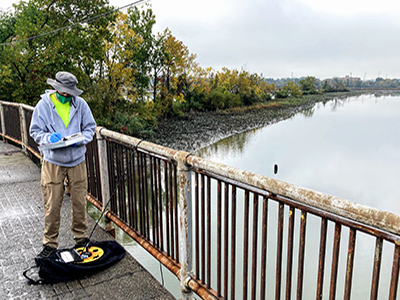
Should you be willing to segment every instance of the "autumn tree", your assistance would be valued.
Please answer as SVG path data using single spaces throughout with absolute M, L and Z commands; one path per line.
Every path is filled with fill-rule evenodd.
M 257 74 L 251 74 L 249 76 L 251 84 L 251 93 L 253 98 L 251 99 L 252 101 L 248 104 L 251 104 L 255 102 L 264 102 L 270 100 L 271 100 L 273 94 L 275 93 L 276 89 L 275 84 L 267 84 L 267 82 L 261 77 Z
M 204 100 L 206 95 L 210 93 L 212 89 L 210 85 L 212 78 L 213 71 L 211 67 L 203 69 L 196 61 L 192 61 L 190 69 L 186 72 L 182 74 L 178 77 L 177 92 L 184 96 L 184 110 L 202 110 L 202 103 Z
M 184 43 L 173 36 L 170 30 L 166 29 L 163 34 L 163 42 L 164 64 L 161 73 L 159 92 L 154 98 L 154 102 L 155 102 L 159 111 L 160 115 L 173 115 L 180 114 L 180 110 L 184 110 L 185 102 L 191 100 L 197 84 L 200 84 L 201 79 L 199 80 L 204 74 L 204 72 L 197 63 L 195 54 L 191 54 L 188 48 Z M 153 80 L 155 83 L 155 79 L 153 76 Z
M 275 83 L 272 83 L 268 84 L 267 81 L 262 78 L 257 82 L 256 87 L 260 92 L 260 98 L 261 102 L 267 101 L 272 99 L 272 96 L 276 94 L 277 89 L 275 85 Z
M 99 124 L 104 126 L 108 126 L 113 122 L 112 118 L 115 116 L 116 112 L 124 102 L 131 102 L 136 100 L 135 95 L 126 91 L 133 89 L 134 83 L 134 78 L 131 73 L 134 73 L 128 63 L 132 48 L 138 48 L 140 45 L 140 39 L 127 24 L 127 14 L 119 13 L 115 23 L 111 23 L 109 26 L 110 37 L 104 43 L 104 50 L 105 56 L 102 65 L 102 77 L 97 79 L 96 83 L 88 91 L 86 98 L 92 109 L 94 115 Z M 129 112 L 125 108 L 129 105 L 125 105 L 124 111 Z
M 100 80 L 96 86 L 96 90 L 88 96 L 89 103 L 93 108 L 94 114 L 98 113 L 98 123 L 111 129 L 128 134 L 139 136 L 148 131 L 155 123 L 155 119 L 152 115 L 147 103 L 149 88 L 152 57 L 142 51 L 145 48 L 150 47 L 143 36 L 148 31 L 142 29 L 145 28 L 148 21 L 152 22 L 151 13 L 142 13 L 137 10 L 132 10 L 134 17 L 124 13 L 119 13 L 115 23 L 109 25 L 110 38 L 104 44 L 105 51 L 104 68 L 104 78 Z M 133 21 L 140 24 L 133 23 Z
M 297 97 L 301 97 L 302 95 L 300 88 L 297 84 L 292 81 L 287 81 L 281 88 L 281 89 L 276 92 L 276 97 L 278 98 Z
M 261 102 L 266 101 L 272 98 L 272 94 L 275 92 L 276 88 L 274 84 L 267 84 L 266 81 L 257 74 L 251 74 L 244 70 L 239 71 L 223 68 L 221 72 L 216 72 L 210 80 L 210 86 L 213 90 L 217 90 L 226 93 L 231 93 L 240 96 L 240 103 L 235 102 L 228 106 L 231 107 L 243 105 L 247 106 L 257 102 Z

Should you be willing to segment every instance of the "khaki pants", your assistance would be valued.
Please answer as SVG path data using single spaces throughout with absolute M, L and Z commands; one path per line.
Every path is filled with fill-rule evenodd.
M 44 227 L 43 245 L 47 245 L 56 248 L 58 247 L 58 239 L 60 224 L 60 214 L 64 191 L 63 190 L 64 180 L 67 175 L 69 179 L 70 195 L 72 214 L 71 229 L 75 242 L 87 237 L 87 233 L 88 227 L 86 209 L 87 179 L 87 170 L 85 161 L 74 167 L 64 167 L 53 164 L 43 160 L 41 175 L 41 186 L 45 218 Z

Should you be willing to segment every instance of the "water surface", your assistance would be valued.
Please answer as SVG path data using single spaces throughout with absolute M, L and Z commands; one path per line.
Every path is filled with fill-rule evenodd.
M 196 155 L 242 169 L 347 199 L 359 203 L 395 213 L 400 215 L 400 203 L 398 195 L 400 176 L 400 96 L 377 97 L 373 95 L 364 95 L 359 97 L 352 97 L 345 100 L 333 100 L 324 104 L 320 103 L 313 108 L 297 114 L 290 119 L 273 125 L 232 136 L 206 148 L 197 151 Z M 274 164 L 278 164 L 278 173 L 274 174 Z
M 196 152 L 196 155 L 228 165 L 350 200 L 365 205 L 400 214 L 400 207 L 398 182 L 400 181 L 400 96 L 379 97 L 372 95 L 364 95 L 343 100 L 333 100 L 324 104 L 320 103 L 311 109 L 299 113 L 287 120 L 262 128 L 253 130 L 227 138 Z M 365 234 L 358 234 L 356 244 L 352 292 L 352 299 L 362 300 L 369 298 L 375 245 L 375 238 Z M 307 223 L 306 253 L 305 262 L 303 299 L 315 299 L 318 259 L 320 226 L 318 218 L 309 215 Z M 385 242 L 382 260 L 380 282 L 383 284 L 379 291 L 379 299 L 388 299 L 388 284 L 390 280 L 393 254 L 393 245 Z M 268 230 L 268 280 L 267 285 L 268 297 L 274 297 L 275 256 L 274 247 L 276 229 L 273 224 Z M 330 266 L 332 257 L 334 224 L 330 221 L 328 229 L 328 240 L 325 269 L 324 299 L 328 299 L 329 291 Z M 344 227 L 340 244 L 339 279 L 344 277 L 349 229 Z M 344 295 L 344 283 L 340 279 L 337 284 L 337 296 L 339 300 Z M 286 249 L 284 244 L 283 255 L 283 271 L 286 264 Z M 274 172 L 274 165 L 278 165 L 278 173 Z M 296 278 L 293 278 L 293 286 L 296 287 Z M 285 235 L 287 231 L 287 223 L 285 223 Z M 236 294 L 240 298 L 241 290 Z M 291 300 L 296 296 L 294 291 Z

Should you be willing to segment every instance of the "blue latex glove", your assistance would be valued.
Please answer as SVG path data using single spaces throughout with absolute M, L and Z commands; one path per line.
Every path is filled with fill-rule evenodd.
M 61 134 L 56 132 L 53 132 L 50 137 L 50 141 L 51 143 L 55 143 L 61 140 Z
M 77 143 L 75 143 L 71 145 L 68 147 L 74 148 L 79 144 Z

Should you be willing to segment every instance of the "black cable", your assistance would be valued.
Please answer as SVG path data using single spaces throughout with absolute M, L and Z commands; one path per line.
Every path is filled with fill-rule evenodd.
M 190 153 L 186 156 L 185 160 L 185 164 L 188 165 L 187 160 L 189 157 L 190 156 L 192 156 L 192 153 Z
M 136 152 L 137 151 L 139 144 L 145 140 L 140 140 L 135 146 L 134 148 Z
M 90 240 L 93 234 L 95 229 L 98 225 L 99 222 L 104 215 L 105 212 L 107 207 L 117 190 L 122 181 L 122 179 L 125 179 L 127 169 L 133 158 L 136 151 L 137 151 L 137 146 L 144 140 L 142 140 L 135 146 L 134 151 L 133 150 L 129 160 L 128 161 L 125 169 L 115 188 L 113 192 L 109 198 L 107 202 L 103 208 L 102 212 L 100 216 L 96 222 L 88 238 L 89 242 L 85 245 L 84 249 L 88 249 L 87 248 L 90 243 Z

